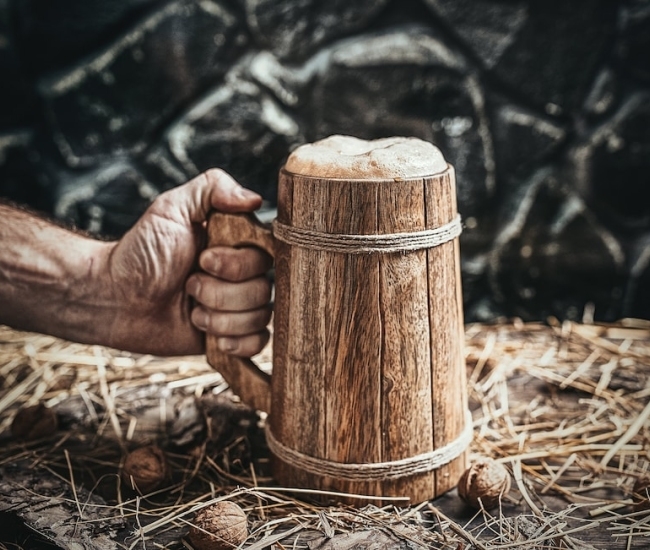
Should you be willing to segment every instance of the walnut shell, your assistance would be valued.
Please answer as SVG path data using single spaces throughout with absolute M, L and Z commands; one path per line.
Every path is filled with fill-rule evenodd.
M 189 538 L 196 550 L 230 550 L 238 546 L 245 541 L 248 535 L 247 517 L 243 510 L 235 503 L 228 501 L 221 501 L 204 508 L 198 512 L 189 531 Z
M 511 485 L 511 478 L 507 469 L 501 464 L 489 458 L 483 458 L 471 465 L 462 475 L 458 484 L 458 493 L 461 499 L 471 506 L 478 509 L 482 507 L 487 510 L 497 506 L 502 496 L 509 492 Z
M 633 507 L 634 511 L 650 510 L 650 477 L 639 477 L 636 481 L 633 487 L 633 499 L 634 503 Z
M 121 476 L 124 483 L 142 493 L 148 493 L 160 487 L 170 476 L 170 468 L 163 451 L 157 445 L 149 445 L 136 449 L 127 455 L 126 459 L 121 472 Z
M 11 430 L 13 436 L 18 439 L 27 440 L 35 440 L 52 434 L 57 429 L 58 425 L 57 417 L 53 410 L 48 408 L 44 404 L 40 403 L 37 405 L 23 408 L 19 410 L 12 421 Z

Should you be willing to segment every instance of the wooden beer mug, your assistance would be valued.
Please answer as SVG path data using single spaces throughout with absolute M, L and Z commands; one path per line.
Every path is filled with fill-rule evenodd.
M 464 338 L 458 238 L 461 230 L 456 204 L 454 172 L 433 145 L 414 138 L 390 138 L 368 142 L 339 135 L 296 149 L 279 174 L 278 211 L 272 234 L 247 216 L 216 213 L 209 220 L 209 245 L 256 245 L 274 255 L 276 280 L 272 377 L 262 372 L 249 360 L 223 355 L 212 336 L 207 339 L 207 357 L 246 404 L 269 413 L 266 439 L 274 456 L 273 475 L 278 483 L 288 486 L 364 495 L 408 497 L 411 504 L 429 500 L 455 487 L 466 465 L 466 450 L 473 434 L 468 408 L 463 344 Z

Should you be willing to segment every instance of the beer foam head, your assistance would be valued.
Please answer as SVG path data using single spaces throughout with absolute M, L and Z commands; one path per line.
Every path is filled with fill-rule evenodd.
M 364 140 L 349 136 L 334 135 L 313 143 L 300 146 L 291 153 L 285 165 L 287 171 L 298 175 L 336 179 L 412 178 L 433 175 L 442 172 L 447 168 L 447 164 L 438 148 L 428 142 L 412 137 L 392 137 L 373 140 Z

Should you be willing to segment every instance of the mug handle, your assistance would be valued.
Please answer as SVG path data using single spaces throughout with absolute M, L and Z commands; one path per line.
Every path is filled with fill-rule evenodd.
M 230 386 L 235 394 L 239 395 L 243 402 L 255 409 L 270 413 L 271 406 L 270 375 L 260 370 L 258 366 L 250 359 L 229 355 L 219 350 L 217 344 L 217 337 L 207 334 L 206 339 L 206 355 L 208 363 L 219 372 Z M 213 211 L 209 217 L 207 226 L 208 236 L 208 247 L 219 246 L 239 246 L 252 245 L 260 248 L 274 257 L 275 242 L 271 230 L 267 228 L 251 213 L 228 213 Z

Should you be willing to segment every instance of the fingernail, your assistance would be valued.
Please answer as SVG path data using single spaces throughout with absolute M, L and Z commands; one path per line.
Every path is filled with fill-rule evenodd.
M 208 325 L 209 319 L 208 314 L 200 308 L 196 308 L 193 313 L 192 320 L 195 326 L 201 330 L 206 330 Z
M 232 338 L 219 338 L 217 342 L 219 349 L 224 352 L 229 353 L 237 350 L 237 341 Z

